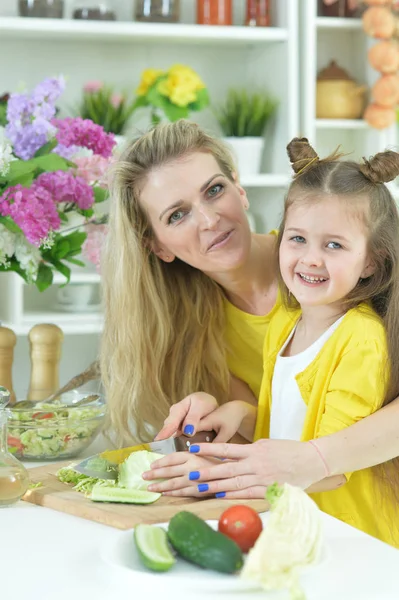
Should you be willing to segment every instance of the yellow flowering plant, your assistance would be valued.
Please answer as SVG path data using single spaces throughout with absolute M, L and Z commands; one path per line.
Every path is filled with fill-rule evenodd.
M 134 108 L 151 106 L 151 121 L 154 126 L 161 120 L 162 112 L 169 121 L 175 121 L 181 118 L 187 118 L 191 111 L 199 111 L 209 105 L 209 97 L 207 89 L 204 83 L 195 71 L 187 66 L 178 64 L 171 66 L 167 71 L 156 69 L 147 69 L 143 71 L 140 83 L 136 91 L 137 97 Z

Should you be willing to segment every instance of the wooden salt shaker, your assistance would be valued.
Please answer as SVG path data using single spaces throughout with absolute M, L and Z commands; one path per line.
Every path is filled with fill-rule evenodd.
M 16 344 L 17 338 L 14 332 L 10 329 L 6 327 L 0 326 L 0 385 L 6 387 L 10 392 L 10 404 L 15 403 L 16 397 L 13 390 L 12 377 L 12 369 L 14 354 L 14 348 Z
M 28 399 L 37 401 L 46 399 L 59 388 L 59 366 L 61 355 L 61 348 L 63 340 L 63 332 L 59 327 L 53 324 L 38 324 L 31 329 L 28 335 L 30 347 L 31 372 Z

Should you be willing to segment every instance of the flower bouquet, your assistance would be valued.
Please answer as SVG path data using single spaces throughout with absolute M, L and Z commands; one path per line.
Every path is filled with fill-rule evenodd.
M 175 121 L 181 118 L 187 118 L 191 111 L 199 111 L 209 105 L 209 95 L 204 83 L 194 70 L 187 66 L 176 64 L 165 71 L 156 69 L 146 69 L 142 74 L 140 83 L 136 91 L 137 97 L 134 108 L 151 106 L 151 123 L 155 125 L 160 122 L 163 113 L 169 121 Z
M 43 80 L 31 93 L 11 94 L 7 102 L 5 134 L 0 141 L 0 271 L 14 271 L 42 291 L 52 284 L 54 271 L 62 272 L 68 284 L 71 272 L 69 264 L 85 266 L 78 258 L 87 235 L 80 227 L 67 227 L 71 216 L 79 215 L 84 224 L 96 224 L 104 221 L 94 217 L 94 203 L 105 201 L 106 193 L 105 173 L 115 144 L 114 136 L 90 120 L 78 118 L 55 119 L 56 111 L 55 103 L 64 89 L 64 80 L 60 78 Z
M 132 115 L 135 108 L 134 100 L 129 100 L 127 94 L 115 93 L 111 87 L 106 85 L 101 81 L 88 81 L 84 87 L 83 92 L 83 98 L 78 110 L 80 116 L 84 119 L 90 119 L 95 123 L 102 126 L 106 132 L 118 135 L 122 135 L 128 121 Z

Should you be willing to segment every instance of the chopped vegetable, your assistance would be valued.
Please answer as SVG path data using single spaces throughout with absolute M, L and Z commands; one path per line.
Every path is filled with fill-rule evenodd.
M 151 463 L 163 457 L 163 455 L 143 450 L 132 453 L 119 467 L 118 486 L 128 488 L 139 490 L 147 490 L 148 486 L 156 481 L 143 480 L 142 475 L 145 471 L 150 470 Z
M 134 530 L 134 540 L 141 560 L 146 567 L 154 571 L 161 572 L 167 571 L 175 564 L 176 560 L 169 546 L 166 531 L 160 527 L 144 524 L 138 524 Z
M 314 564 L 319 560 L 322 542 L 322 533 L 321 514 L 315 502 L 301 489 L 285 484 L 281 486 L 274 484 L 266 491 L 266 498 L 271 504 L 271 513 L 269 519 L 265 522 L 263 530 L 254 546 L 250 551 L 240 577 L 258 582 L 264 590 L 290 589 L 292 599 L 298 600 L 304 598 L 299 582 L 299 574 L 302 567 Z
M 8 443 L 10 450 L 19 458 L 54 458 L 72 456 L 88 445 L 99 428 L 101 424 L 105 406 L 93 404 L 87 407 L 77 408 L 72 405 L 63 404 L 59 401 L 50 403 L 38 402 L 35 406 L 35 413 L 30 410 L 11 410 L 12 415 L 8 427 L 9 434 Z
M 97 484 L 92 489 L 90 497 L 91 500 L 99 502 L 113 502 L 137 504 L 151 504 L 160 498 L 161 494 L 143 490 L 129 489 L 116 486 L 108 486 Z
M 56 472 L 56 476 L 61 482 L 74 484 L 73 487 L 76 491 L 82 492 L 86 495 L 90 494 L 93 488 L 97 484 L 107 486 L 112 486 L 112 480 L 105 480 L 87 476 L 78 472 L 74 470 L 75 463 L 73 463 L 67 467 L 63 467 Z

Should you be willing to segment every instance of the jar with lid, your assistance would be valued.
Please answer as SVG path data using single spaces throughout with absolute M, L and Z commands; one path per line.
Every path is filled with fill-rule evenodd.
M 233 17 L 232 0 L 197 0 L 197 23 L 205 25 L 232 25 Z
M 10 392 L 5 388 L 0 385 L 0 507 L 6 507 L 15 504 L 25 493 L 29 486 L 29 478 L 28 473 L 24 466 L 8 451 L 8 446 L 7 423 L 10 412 L 5 408 L 10 399 Z
M 137 21 L 150 22 L 174 23 L 179 21 L 180 17 L 180 0 L 136 0 L 135 18 Z
M 318 16 L 335 17 L 360 17 L 362 10 L 359 0 L 318 0 Z
M 270 26 L 270 0 L 247 0 L 245 26 L 258 26 L 265 27 Z
M 62 18 L 64 10 L 64 0 L 18 0 L 18 5 L 19 15 L 23 17 L 46 18 Z
M 74 2 L 73 18 L 81 20 L 89 20 L 112 21 L 117 19 L 116 12 L 114 9 L 112 0 L 101 1 L 91 0 L 80 0 Z

